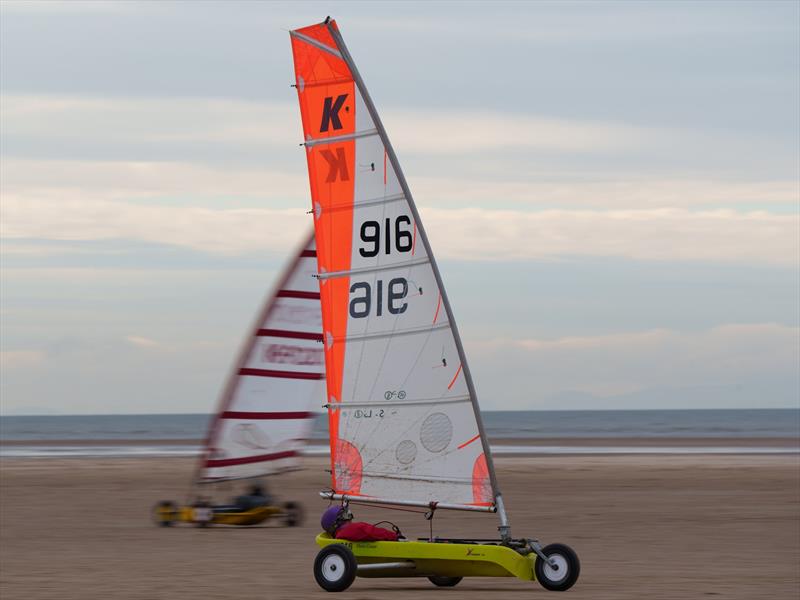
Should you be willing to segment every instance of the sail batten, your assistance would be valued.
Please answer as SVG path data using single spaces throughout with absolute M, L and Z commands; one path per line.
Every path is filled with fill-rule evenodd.
M 296 31 L 293 31 L 289 34 L 321 50 L 329 53 L 341 59 L 341 54 L 338 50 L 327 45 L 315 39 L 300 33 Z
M 355 334 L 344 337 L 332 337 L 331 339 L 335 342 L 343 341 L 346 342 L 373 340 L 430 333 L 439 330 L 445 330 L 450 328 L 449 322 L 442 322 L 435 325 L 404 329 L 397 328 L 379 332 L 369 332 L 361 334 Z
M 390 264 L 371 266 L 373 267 L 363 267 L 344 271 L 320 273 L 317 277 L 321 280 L 343 277 L 347 277 L 351 275 L 373 273 L 395 269 L 401 269 L 429 263 L 429 259 L 426 257 L 418 259 Z
M 370 129 L 368 130 L 360 131 L 348 134 L 337 136 L 326 137 L 315 139 L 308 137 L 303 145 L 310 148 L 311 147 L 323 144 L 329 144 L 353 140 L 365 137 L 374 136 L 378 135 L 378 129 Z
M 436 398 L 412 400 L 392 401 L 354 401 L 331 403 L 323 405 L 325 408 L 329 408 L 335 410 L 340 410 L 348 408 L 377 407 L 391 406 L 397 408 L 402 408 L 406 406 L 412 406 L 436 404 L 443 404 L 467 402 L 471 401 L 471 397 L 467 395 L 458 397 L 445 399 L 441 398 Z
M 319 262 L 327 379 L 332 488 L 338 496 L 388 498 L 417 505 L 432 502 L 456 506 L 493 506 L 498 497 L 490 450 L 486 442 L 475 393 L 448 299 L 421 220 L 393 149 L 373 103 L 333 20 L 298 30 L 302 34 L 335 46 L 342 59 L 322 52 L 293 35 L 292 44 L 304 139 L 323 140 L 326 146 L 306 151 Z M 358 137 L 358 133 L 373 130 L 376 135 Z

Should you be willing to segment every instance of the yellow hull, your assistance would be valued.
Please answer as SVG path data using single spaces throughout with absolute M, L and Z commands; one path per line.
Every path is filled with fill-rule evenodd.
M 473 543 L 444 543 L 421 541 L 401 541 L 351 542 L 332 538 L 326 533 L 321 533 L 316 538 L 316 543 L 322 547 L 332 544 L 343 544 L 351 550 L 360 566 L 375 563 L 414 562 L 414 569 L 395 568 L 375 570 L 359 571 L 358 577 L 423 577 L 436 576 L 459 577 L 516 577 L 522 580 L 535 581 L 535 562 L 537 558 L 534 553 L 524 556 L 509 548 L 503 546 Z

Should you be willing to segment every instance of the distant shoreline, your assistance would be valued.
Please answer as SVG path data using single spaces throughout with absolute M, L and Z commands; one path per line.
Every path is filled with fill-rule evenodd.
M 518 446 L 535 447 L 539 446 L 588 447 L 726 447 L 734 446 L 743 447 L 761 447 L 765 446 L 787 448 L 794 447 L 800 449 L 800 437 L 759 437 L 755 436 L 741 437 L 734 436 L 722 437 L 677 437 L 673 436 L 631 437 L 592 437 L 489 438 L 492 446 Z M 0 447 L 114 447 L 133 446 L 137 447 L 160 446 L 203 446 L 203 439 L 138 439 L 47 439 L 9 440 L 0 439 Z M 310 445 L 324 445 L 328 443 L 327 439 L 320 438 L 310 440 Z

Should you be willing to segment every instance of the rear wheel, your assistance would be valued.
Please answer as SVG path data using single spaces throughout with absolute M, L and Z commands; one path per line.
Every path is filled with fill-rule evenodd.
M 357 562 L 351 550 L 342 544 L 330 544 L 319 551 L 314 563 L 314 575 L 317 582 L 324 590 L 331 592 L 338 592 L 346 590 L 351 585 L 355 578 L 357 570 Z
M 160 501 L 154 507 L 152 513 L 155 524 L 162 527 L 171 527 L 177 518 L 177 507 L 175 503 L 171 501 Z
M 577 580 L 580 572 L 580 563 L 577 555 L 569 546 L 562 544 L 552 544 L 543 548 L 543 554 L 552 560 L 552 564 L 537 557 L 535 564 L 535 572 L 536 578 L 545 589 L 552 591 L 564 591 L 572 587 Z
M 462 577 L 436 576 L 430 576 L 428 578 L 430 582 L 439 587 L 453 587 L 457 585 L 462 579 Z
M 302 505 L 298 503 L 289 501 L 284 504 L 284 524 L 290 527 L 301 525 L 303 520 L 304 515 Z

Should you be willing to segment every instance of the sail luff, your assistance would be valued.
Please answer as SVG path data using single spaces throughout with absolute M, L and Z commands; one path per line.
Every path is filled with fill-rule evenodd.
M 284 268 L 283 272 L 267 295 L 259 311 L 248 330 L 248 334 L 241 344 L 235 360 L 232 364 L 227 376 L 225 384 L 219 398 L 217 409 L 211 422 L 203 444 L 203 450 L 197 462 L 192 479 L 192 486 L 203 482 L 202 474 L 206 468 L 217 440 L 223 417 L 230 407 L 234 400 L 241 371 L 247 364 L 249 358 L 258 340 L 260 330 L 269 317 L 275 306 L 275 302 L 286 285 L 292 277 L 300 261 L 305 255 L 305 251 L 314 238 L 313 230 L 305 236 L 292 255 L 294 258 Z M 246 477 L 231 477 L 228 479 L 246 479 Z
M 399 184 L 411 210 L 441 295 L 443 305 L 451 328 L 467 387 L 471 400 L 480 438 L 484 447 L 485 458 L 491 485 L 500 513 L 501 525 L 506 526 L 507 520 L 497 480 L 490 446 L 487 439 L 475 389 L 461 339 L 440 272 L 413 198 L 398 159 L 372 99 L 349 51 L 337 27 L 329 20 L 325 24 L 351 74 L 368 110 L 384 146 L 387 157 L 393 168 Z

